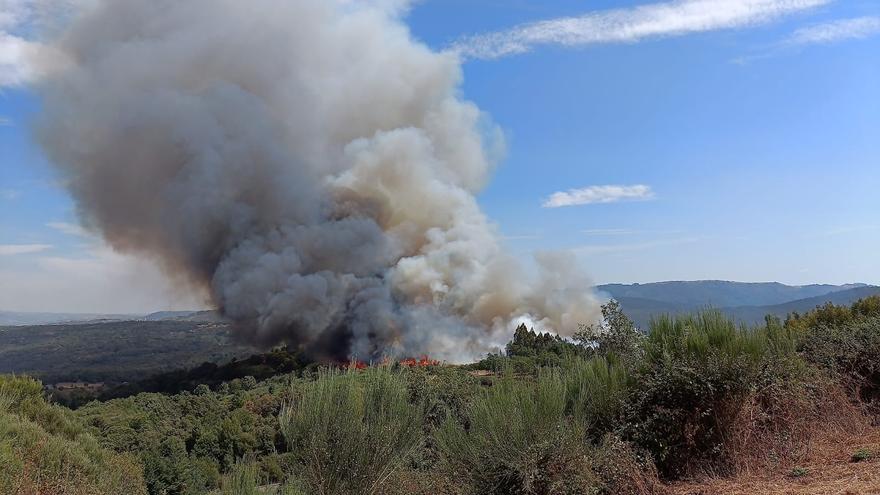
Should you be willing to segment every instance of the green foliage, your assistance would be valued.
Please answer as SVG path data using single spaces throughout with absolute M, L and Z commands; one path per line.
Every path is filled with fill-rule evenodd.
M 802 315 L 793 312 L 786 320 L 785 326 L 792 329 L 802 332 L 812 329 L 842 327 L 865 318 L 875 318 L 880 317 L 880 295 L 875 295 L 857 301 L 851 306 L 836 305 L 830 302 Z
M 582 358 L 574 358 L 565 363 L 562 373 L 566 388 L 567 411 L 591 432 L 599 436 L 604 433 L 615 429 L 619 424 L 626 397 L 632 384 L 633 379 L 628 369 L 613 355 L 606 357 L 594 357 L 586 360 Z
M 293 480 L 276 487 L 271 487 L 261 486 L 261 473 L 258 465 L 252 460 L 241 461 L 235 464 L 227 475 L 223 477 L 220 490 L 219 495 L 305 495 L 308 493 L 303 490 L 300 484 Z
M 75 411 L 46 403 L 39 381 L 0 376 L 0 494 L 26 482 L 33 492 L 82 494 L 139 493 L 174 495 L 213 493 L 242 495 L 431 494 L 648 494 L 658 471 L 670 479 L 702 471 L 723 473 L 735 465 L 737 420 L 749 411 L 750 425 L 786 437 L 785 419 L 809 413 L 830 379 L 857 385 L 860 400 L 880 402 L 880 298 L 868 298 L 848 308 L 824 307 L 782 323 L 771 316 L 761 328 L 742 328 L 715 311 L 653 320 L 649 335 L 640 334 L 614 301 L 603 307 L 603 321 L 577 334 L 577 343 L 520 327 L 503 355 L 490 356 L 476 367 L 501 371 L 470 375 L 470 367 L 409 368 L 397 366 L 341 371 L 313 365 L 301 374 L 265 378 L 286 366 L 300 366 L 293 355 L 281 350 L 220 366 L 204 365 L 183 374 L 166 373 L 152 383 L 175 390 L 172 381 L 183 376 L 185 390 L 175 395 L 148 393 L 86 405 Z M 856 452 L 853 461 L 866 459 L 870 452 Z
M 146 494 L 141 468 L 126 455 L 118 455 L 101 448 L 95 438 L 85 432 L 66 409 L 49 404 L 43 399 L 41 383 L 31 379 L 0 375 L 0 493 L 62 493 L 74 495 Z
M 567 395 L 566 384 L 557 372 L 542 372 L 534 384 L 516 381 L 508 375 L 478 396 L 468 409 L 468 427 L 449 417 L 437 435 L 440 448 L 444 455 L 445 465 L 451 478 L 465 480 L 470 494 L 570 494 L 589 493 L 595 481 L 588 468 L 583 428 L 566 417 Z
M 728 464 L 725 436 L 747 395 L 798 373 L 799 361 L 793 353 L 795 347 L 793 337 L 775 321 L 769 320 L 765 328 L 751 329 L 740 327 L 717 311 L 707 311 L 694 316 L 660 317 L 652 322 L 651 331 L 645 343 L 645 359 L 637 381 L 639 385 L 628 400 L 626 430 L 628 437 L 652 453 L 661 471 L 668 476 L 678 476 L 696 468 L 724 469 Z
M 643 348 L 642 343 L 644 336 L 638 329 L 634 323 L 622 310 L 618 302 L 613 299 L 601 307 L 603 318 L 600 324 L 582 325 L 579 332 L 574 335 L 574 340 L 580 344 L 583 348 L 588 349 L 601 356 L 615 355 L 627 363 L 635 363 L 640 359 Z
M 330 495 L 355 493 L 370 494 L 377 493 L 392 475 L 420 444 L 422 423 L 422 406 L 410 404 L 406 381 L 399 373 L 384 366 L 360 371 L 321 370 L 316 381 L 303 383 L 301 389 L 295 391 L 295 398 L 286 404 L 280 415 L 281 429 L 296 460 L 295 473 L 313 492 Z
M 306 366 L 298 353 L 282 348 L 278 348 L 266 353 L 253 355 L 244 359 L 232 358 L 229 362 L 219 365 L 212 362 L 206 362 L 192 369 L 180 369 L 154 375 L 142 380 L 134 381 L 111 388 L 101 393 L 99 399 L 104 400 L 130 396 L 145 392 L 177 393 L 187 390 L 202 393 L 211 388 L 219 389 L 224 386 L 223 394 L 228 394 L 233 391 L 229 387 L 235 387 L 235 391 L 252 389 L 256 384 L 258 379 L 263 380 L 276 376 L 302 370 Z
M 540 368 L 560 366 L 565 359 L 575 356 L 584 354 L 584 349 L 580 346 L 561 337 L 550 333 L 540 333 L 528 328 L 522 323 L 515 331 L 513 338 L 506 346 L 504 354 L 491 354 L 481 361 L 475 364 L 473 368 L 497 371 L 510 368 L 516 373 L 523 374 L 536 374 Z
M 533 329 L 529 329 L 522 323 L 515 331 L 513 338 L 506 346 L 506 355 L 510 357 L 537 357 L 546 354 L 552 354 L 557 356 L 561 356 L 577 353 L 577 348 L 573 344 L 555 334 L 535 332 Z
M 254 463 L 237 463 L 224 478 L 221 486 L 220 495 L 262 495 L 259 489 L 259 469 Z
M 866 461 L 871 459 L 875 456 L 869 449 L 865 448 L 859 448 L 851 457 L 851 462 L 861 462 Z
M 276 452 L 286 448 L 277 424 L 277 413 L 290 388 L 286 379 L 275 379 L 249 391 L 232 382 L 236 391 L 223 394 L 202 390 L 200 394 L 182 393 L 177 395 L 143 394 L 123 399 L 92 403 L 76 411 L 77 415 L 101 441 L 104 446 L 119 452 L 135 452 L 143 466 L 148 489 L 150 494 L 194 494 L 217 488 L 222 474 L 228 472 L 239 458 L 250 455 L 256 457 L 258 465 L 268 481 L 277 482 L 283 479 L 283 459 Z
M 801 478 L 809 474 L 809 470 L 807 468 L 801 467 L 793 467 L 795 468 L 791 469 L 788 475 L 793 478 Z
M 866 317 L 855 320 L 851 324 L 810 328 L 803 335 L 800 346 L 803 356 L 811 363 L 828 370 L 848 381 L 858 398 L 875 409 L 880 409 L 880 334 L 880 317 Z

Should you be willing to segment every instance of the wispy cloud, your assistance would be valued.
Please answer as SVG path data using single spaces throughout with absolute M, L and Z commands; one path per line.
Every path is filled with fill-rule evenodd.
M 610 228 L 608 229 L 586 229 L 581 231 L 581 233 L 590 236 L 603 237 L 618 236 L 653 235 L 673 235 L 683 233 L 679 230 L 642 230 L 619 228 Z
M 587 229 L 582 231 L 582 233 L 591 236 L 607 236 L 628 235 L 632 235 L 637 233 L 638 231 L 630 229 Z
M 63 233 L 76 236 L 83 237 L 88 237 L 90 234 L 80 225 L 67 222 L 57 222 L 48 222 L 46 226 Z
M 611 203 L 623 201 L 635 201 L 652 199 L 654 194 L 650 186 L 638 184 L 640 185 L 602 185 L 557 192 L 550 195 L 541 206 L 548 208 L 603 203 Z
M 46 244 L 0 244 L 0 256 L 9 256 L 34 253 L 41 252 L 49 249 L 53 246 Z
M 653 38 L 685 35 L 691 33 L 746 27 L 766 23 L 782 17 L 827 4 L 833 0 L 679 0 L 668 2 L 649 4 L 634 7 L 591 12 L 581 16 L 552 19 L 521 25 L 508 30 L 475 35 L 460 39 L 452 45 L 451 50 L 464 58 L 489 59 L 528 52 L 541 45 L 555 45 L 571 47 L 605 43 L 631 43 Z
M 11 118 L 3 116 L 0 116 L 0 126 L 12 126 L 13 122 Z
M 511 241 L 520 240 L 533 240 L 540 239 L 542 236 L 535 234 L 521 234 L 519 235 L 502 235 L 502 239 Z
M 856 225 L 854 226 L 847 226 L 832 228 L 820 233 L 820 236 L 825 237 L 830 237 L 875 231 L 880 230 L 880 226 L 876 225 Z
M 798 46 L 820 44 L 828 44 L 851 39 L 863 39 L 880 34 L 880 17 L 857 17 L 859 18 L 841 19 L 802 28 L 794 31 L 783 43 L 790 46 Z
M 656 240 L 632 243 L 592 245 L 579 246 L 571 250 L 577 254 L 590 255 L 594 255 L 617 254 L 627 252 L 650 250 L 654 248 L 694 243 L 702 240 L 696 237 L 680 238 Z
M 880 34 L 880 17 L 862 17 L 836 20 L 804 27 L 796 30 L 787 37 L 777 42 L 758 50 L 752 54 L 736 57 L 732 62 L 744 65 L 756 60 L 769 58 L 807 46 L 832 44 L 852 40 L 866 39 Z
M 19 198 L 21 194 L 20 191 L 13 189 L 0 189 L 0 199 L 11 201 Z

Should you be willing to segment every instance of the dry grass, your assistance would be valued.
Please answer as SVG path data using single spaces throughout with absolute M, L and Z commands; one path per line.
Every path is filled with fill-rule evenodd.
M 725 441 L 729 447 L 733 472 L 738 475 L 749 476 L 782 470 L 786 472 L 811 458 L 826 445 L 839 443 L 852 435 L 860 435 L 869 431 L 870 423 L 862 408 L 852 403 L 841 386 L 833 383 L 816 383 L 804 387 L 812 390 L 789 389 L 785 388 L 749 397 L 740 408 Z
M 670 493 L 674 495 L 818 495 L 880 495 L 880 459 L 876 456 L 864 462 L 852 462 L 852 455 L 861 448 L 873 452 L 880 452 L 880 428 L 870 425 L 870 420 L 863 416 L 861 422 L 845 432 L 840 428 L 853 418 L 847 418 L 844 422 L 830 421 L 826 424 L 813 423 L 814 432 L 810 435 L 802 453 L 801 463 L 797 465 L 798 471 L 806 474 L 796 477 L 792 475 L 791 462 L 777 464 L 775 469 L 763 471 L 756 469 L 744 470 L 734 477 L 709 479 L 699 481 L 677 483 L 670 486 Z M 846 411 L 841 411 L 841 416 L 847 416 Z

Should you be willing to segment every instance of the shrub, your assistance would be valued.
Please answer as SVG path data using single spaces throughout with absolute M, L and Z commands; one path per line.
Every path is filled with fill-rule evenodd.
M 285 406 L 280 415 L 281 429 L 297 462 L 296 473 L 312 492 L 324 494 L 376 493 L 390 476 L 419 445 L 422 421 L 421 407 L 409 403 L 406 383 L 399 373 L 383 367 L 359 371 L 351 369 L 347 371 L 322 370 L 315 381 L 303 384 L 300 395 Z
M 297 481 L 291 480 L 277 487 L 260 487 L 260 469 L 255 463 L 253 459 L 249 459 L 237 462 L 227 475 L 223 477 L 219 495 L 306 495 L 307 493 Z
M 0 493 L 63 493 L 73 495 L 146 494 L 141 468 L 127 456 L 115 454 L 99 447 L 95 438 L 85 432 L 83 428 L 72 416 L 69 410 L 48 403 L 43 399 L 41 383 L 31 379 L 0 376 Z
M 809 470 L 807 468 L 801 467 L 796 467 L 789 471 L 789 477 L 796 478 L 801 478 L 809 474 Z
M 628 369 L 613 355 L 606 357 L 596 357 L 588 359 L 576 358 L 567 361 L 561 371 L 566 387 L 567 411 L 589 431 L 599 436 L 614 429 L 618 425 L 632 379 Z
M 596 482 L 589 469 L 584 430 L 566 418 L 566 385 L 557 372 L 542 372 L 535 383 L 517 382 L 508 374 L 493 386 L 479 395 L 468 410 L 468 428 L 450 418 L 438 432 L 438 444 L 444 457 L 444 465 L 450 478 L 463 480 L 468 491 L 475 494 L 523 495 L 528 494 L 573 494 L 588 493 Z
M 869 460 L 873 458 L 872 452 L 866 448 L 859 448 L 851 457 L 851 462 L 861 462 Z
M 627 436 L 652 453 L 662 473 L 673 478 L 700 469 L 724 470 L 730 467 L 730 452 L 725 443 L 727 435 L 747 397 L 758 389 L 796 372 L 800 362 L 793 353 L 794 348 L 793 337 L 775 321 L 769 321 L 765 327 L 752 330 L 739 326 L 716 311 L 706 311 L 694 316 L 662 317 L 654 320 L 645 344 L 645 361 L 638 377 L 638 384 L 629 398 L 626 429 Z
M 603 317 L 601 323 L 588 325 L 582 325 L 579 331 L 574 336 L 574 340 L 578 342 L 582 348 L 600 356 L 614 355 L 627 364 L 636 364 L 641 357 L 643 349 L 642 344 L 644 337 L 635 324 L 622 310 L 618 302 L 613 299 L 601 307 Z
M 865 402 L 880 401 L 880 327 L 880 317 L 871 317 L 854 321 L 848 324 L 832 326 L 821 326 L 808 329 L 801 340 L 800 349 L 807 360 L 840 376 L 853 382 L 860 399 Z
M 262 495 L 259 489 L 259 469 L 253 462 L 237 463 L 223 479 L 220 492 L 221 495 Z

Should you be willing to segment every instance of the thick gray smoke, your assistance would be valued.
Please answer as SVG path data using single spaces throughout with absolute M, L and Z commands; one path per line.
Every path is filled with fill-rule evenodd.
M 412 39 L 400 18 L 406 7 L 401 1 L 355 2 L 340 0 L 110 0 L 93 3 L 53 45 L 66 64 L 42 83 L 45 109 L 39 136 L 50 157 L 64 172 L 84 222 L 119 250 L 154 256 L 173 274 L 182 275 L 207 289 L 218 308 L 239 326 L 243 335 L 262 344 L 288 342 L 328 357 L 351 356 L 363 359 L 424 353 L 450 360 L 468 359 L 509 338 L 511 326 L 522 319 L 564 334 L 595 318 L 595 301 L 570 260 L 549 255 L 538 257 L 539 273 L 530 277 L 500 246 L 495 229 L 478 207 L 474 195 L 486 183 L 501 147 L 498 134 L 476 107 L 457 94 L 462 72 L 454 55 L 434 52 Z

